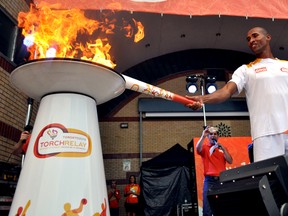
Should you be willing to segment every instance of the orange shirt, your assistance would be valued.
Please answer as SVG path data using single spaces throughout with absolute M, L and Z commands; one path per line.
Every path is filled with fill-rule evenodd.
M 212 146 L 209 142 L 208 144 L 203 144 L 202 149 L 203 150 L 199 153 L 198 153 L 201 157 L 203 162 L 204 170 L 204 176 L 208 175 L 211 176 L 219 176 L 222 171 L 226 170 L 226 160 L 224 156 L 224 152 L 221 149 L 217 148 L 215 150 L 211 156 L 209 151 Z
M 114 193 L 111 191 L 108 193 L 109 203 L 110 208 L 119 208 L 119 201 L 121 197 L 120 192 L 119 188 L 118 190 L 117 188 L 115 193 Z
M 30 134 L 27 139 L 23 145 L 22 146 L 22 150 L 23 154 L 26 154 L 30 140 L 31 136 Z
M 136 192 L 136 193 L 140 194 L 140 186 L 137 184 L 129 184 L 125 186 L 124 190 L 124 194 L 125 194 L 130 191 Z M 134 195 L 135 194 L 131 194 L 126 197 L 126 202 L 129 203 L 138 203 L 138 196 Z

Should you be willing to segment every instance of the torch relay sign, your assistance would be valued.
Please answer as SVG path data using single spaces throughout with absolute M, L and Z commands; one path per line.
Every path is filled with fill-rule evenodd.
M 194 102 L 176 94 L 118 73 L 112 69 L 116 66 L 111 59 L 109 53 L 111 47 L 106 38 L 102 39 L 98 38 L 85 43 L 76 41 L 77 35 L 86 33 L 92 36 L 96 28 L 108 34 L 112 33 L 115 26 L 112 21 L 107 20 L 103 22 L 87 19 L 80 10 L 50 10 L 58 5 L 49 6 L 44 4 L 36 7 L 32 4 L 30 12 L 19 14 L 19 27 L 21 27 L 30 56 L 26 63 L 19 66 L 11 73 L 10 80 L 13 85 L 28 96 L 41 102 L 39 108 L 23 166 L 13 200 L 9 215 L 43 216 L 60 215 L 83 215 L 87 216 L 110 215 L 109 210 L 98 120 L 97 106 L 120 95 L 127 89 L 186 104 Z M 144 28 L 140 21 L 132 20 L 132 24 L 125 21 L 126 37 L 133 37 L 136 43 L 144 37 Z M 132 32 L 133 27 L 138 30 L 134 36 Z M 52 27 L 57 24 L 58 28 Z

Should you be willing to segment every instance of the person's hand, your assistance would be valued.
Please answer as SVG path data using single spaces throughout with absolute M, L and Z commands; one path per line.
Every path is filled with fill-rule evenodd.
M 187 106 L 189 108 L 191 108 L 193 110 L 200 110 L 203 106 L 202 100 L 200 96 L 186 96 L 188 95 L 184 96 L 188 99 L 192 100 L 195 102 L 193 103 L 184 105 Z
M 207 137 L 210 132 L 209 131 L 209 127 L 211 126 L 206 126 L 202 133 L 203 138 L 204 137 Z
M 223 144 L 218 143 L 219 150 L 220 149 L 224 151 L 227 149 L 222 145 Z
M 21 133 L 20 140 L 22 141 L 27 140 L 28 136 L 29 138 L 30 133 L 28 131 L 24 131 Z

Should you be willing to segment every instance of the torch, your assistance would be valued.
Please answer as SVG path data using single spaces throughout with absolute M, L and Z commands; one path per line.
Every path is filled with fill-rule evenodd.
M 154 96 L 180 103 L 186 105 L 195 103 L 195 101 L 189 99 L 183 96 L 170 92 L 166 90 L 149 84 L 135 79 L 124 75 L 122 74 L 126 81 L 126 89 L 129 89 L 137 92 Z

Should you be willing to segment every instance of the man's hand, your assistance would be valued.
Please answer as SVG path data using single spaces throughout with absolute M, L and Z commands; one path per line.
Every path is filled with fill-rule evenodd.
M 188 95 L 184 96 L 188 99 L 195 101 L 193 104 L 186 104 L 185 106 L 194 110 L 200 110 L 203 106 L 202 100 L 200 96 L 186 96 Z
M 29 138 L 30 133 L 27 131 L 25 131 L 21 133 L 20 140 L 21 141 L 27 140 L 28 136 Z
M 26 141 L 28 138 L 30 134 L 29 131 L 23 131 L 21 134 L 19 141 L 14 145 L 12 152 L 12 154 L 16 155 L 24 153 L 22 151 L 22 146 Z

